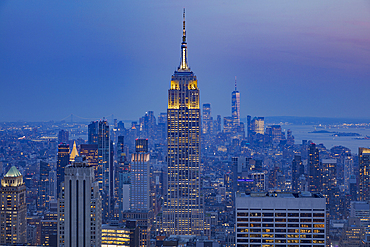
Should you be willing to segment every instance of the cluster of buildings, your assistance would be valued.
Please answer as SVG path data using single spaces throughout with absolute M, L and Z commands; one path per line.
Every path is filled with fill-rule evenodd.
M 288 247 L 305 246 L 323 247 L 330 245 L 366 246 L 370 244 L 370 149 L 360 147 L 358 155 L 352 154 L 348 148 L 339 146 L 328 149 L 309 140 L 296 145 L 292 132 L 274 124 L 265 125 L 264 118 L 247 116 L 243 122 L 240 115 L 240 95 L 236 85 L 231 97 L 231 115 L 222 119 L 219 114 L 214 120 L 211 113 L 211 103 L 203 104 L 201 113 L 197 76 L 190 70 L 187 58 L 187 47 L 184 15 L 180 65 L 171 77 L 167 113 L 160 113 L 157 119 L 151 110 L 129 126 L 115 120 L 110 124 L 104 119 L 86 124 L 51 123 L 34 124 L 5 123 L 0 132 L 0 170 L 1 176 L 0 245 L 20 245 L 25 244 L 67 247 L 80 246 L 186 246 Z

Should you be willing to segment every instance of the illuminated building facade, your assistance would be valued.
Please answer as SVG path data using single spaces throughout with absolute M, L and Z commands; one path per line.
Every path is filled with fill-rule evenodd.
M 114 182 L 113 179 L 113 165 L 111 161 L 111 157 L 109 125 L 106 120 L 96 121 L 91 122 L 88 126 L 88 144 L 98 144 L 98 163 L 97 172 L 95 172 L 95 180 L 99 183 L 99 187 L 102 192 L 103 200 L 103 222 L 107 221 L 112 211 L 112 201 L 114 188 L 113 187 Z
M 23 177 L 22 175 L 15 166 L 12 166 L 1 181 L 0 214 L 0 245 L 22 245 L 27 243 L 27 238 L 26 234 L 27 228 L 26 214 L 27 210 L 26 201 L 26 187 L 23 181 Z
M 64 188 L 58 201 L 58 247 L 69 247 L 84 246 L 101 247 L 102 206 L 98 183 L 95 181 L 94 174 L 94 169 L 87 164 L 86 157 L 82 156 L 77 156 L 72 164 L 65 168 L 65 177 Z
M 370 200 L 370 149 L 368 148 L 359 148 L 359 153 L 358 151 L 359 159 L 359 187 L 358 200 L 362 201 L 366 201 Z
M 119 247 L 117 246 L 128 247 L 133 246 L 130 242 L 130 229 L 125 228 L 117 226 L 113 226 L 107 225 L 106 224 L 102 226 L 102 243 L 101 247 Z
M 149 192 L 150 188 L 149 179 L 150 169 L 149 165 L 150 155 L 148 152 L 148 139 L 137 139 L 135 144 L 136 148 L 136 152 L 132 154 L 131 159 L 131 179 L 130 202 L 131 205 L 130 208 L 133 211 L 149 211 L 150 207 L 149 198 Z
M 61 183 L 64 182 L 64 170 L 67 165 L 68 165 L 69 161 L 69 144 L 62 143 L 58 145 L 58 151 L 57 170 L 57 196 L 59 199 L 59 194 L 61 190 Z
M 164 200 L 163 219 L 163 227 L 167 235 L 200 235 L 204 228 L 203 203 L 200 194 L 200 121 L 199 90 L 197 86 L 197 79 L 193 72 L 189 68 L 187 60 L 187 49 L 185 25 L 185 12 L 184 10 L 183 21 L 183 35 L 181 47 L 181 61 L 180 65 L 173 75 L 171 81 L 171 87 L 168 92 L 167 129 L 167 162 L 168 168 L 167 195 Z
M 275 193 L 237 193 L 236 198 L 236 246 L 240 247 L 261 246 L 267 247 L 280 246 L 307 246 L 326 247 L 326 202 L 324 197 L 319 194 L 312 194 L 307 192 L 301 193 Z
M 254 117 L 251 122 L 251 130 L 254 132 L 258 134 L 264 134 L 264 117 Z
M 327 201 L 327 205 L 329 210 L 329 219 L 337 219 L 337 220 L 341 219 L 340 208 L 339 209 L 340 202 L 339 198 L 340 196 L 340 192 L 339 188 L 337 184 L 337 160 L 335 159 L 322 159 L 322 194 L 326 197 Z

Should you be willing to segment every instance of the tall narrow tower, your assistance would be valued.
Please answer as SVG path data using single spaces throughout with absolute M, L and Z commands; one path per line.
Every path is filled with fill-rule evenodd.
M 187 49 L 185 25 L 185 10 L 184 8 L 183 21 L 183 34 L 181 48 L 181 60 L 180 65 L 171 77 L 171 87 L 168 92 L 167 129 L 167 153 L 168 175 L 167 195 L 164 202 L 163 217 L 163 227 L 167 234 L 174 235 L 200 235 L 203 230 L 203 201 L 200 195 L 200 121 L 199 90 L 197 86 L 197 78 L 190 69 L 187 60 Z
M 240 94 L 238 90 L 237 89 L 236 76 L 235 79 L 235 89 L 232 93 L 232 114 L 233 124 L 234 128 L 237 128 L 239 126 L 240 122 Z

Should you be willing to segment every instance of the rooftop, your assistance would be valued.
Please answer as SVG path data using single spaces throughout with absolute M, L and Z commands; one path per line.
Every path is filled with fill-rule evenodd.
M 22 175 L 19 171 L 15 166 L 12 166 L 9 170 L 4 177 L 18 177 Z
M 303 192 L 299 193 L 285 192 L 260 192 L 262 193 L 257 192 L 253 192 L 249 193 L 250 192 L 243 193 L 239 192 L 235 195 L 238 197 L 269 197 L 288 198 L 325 198 L 319 193 Z

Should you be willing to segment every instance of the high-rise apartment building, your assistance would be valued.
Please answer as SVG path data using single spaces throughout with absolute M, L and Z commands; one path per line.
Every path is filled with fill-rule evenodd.
M 360 147 L 358 152 L 359 158 L 359 172 L 358 199 L 361 201 L 366 201 L 370 200 L 370 149 L 368 148 L 364 148 Z
M 322 190 L 322 170 L 320 166 L 319 153 L 319 151 L 315 143 L 311 143 L 309 146 L 308 155 L 308 174 L 309 178 L 308 179 L 308 183 L 309 191 L 312 192 L 321 192 Z
M 58 201 L 58 247 L 71 247 L 84 246 L 101 247 L 101 242 L 102 210 L 101 198 L 98 184 L 95 180 L 93 167 L 89 166 L 84 156 L 77 156 L 74 162 L 65 168 L 65 177 L 64 188 L 61 193 L 62 197 Z
M 307 246 L 326 247 L 326 205 L 325 198 L 319 194 L 315 194 L 306 192 L 300 193 L 280 193 L 274 192 L 272 193 L 237 193 L 236 198 L 236 246 L 241 247 L 247 247 L 262 246 L 266 247 L 281 246 Z
M 26 197 L 26 187 L 22 175 L 15 166 L 12 166 L 1 181 L 1 186 L 0 193 L 1 191 L 0 204 L 0 245 L 23 245 L 27 243 L 27 237 L 26 233 L 27 229 L 26 212 L 27 214 Z
M 187 49 L 185 25 L 185 10 L 183 16 L 183 35 L 181 47 L 181 61 L 180 65 L 171 78 L 171 87 L 168 92 L 167 129 L 167 162 L 168 168 L 167 191 L 167 195 L 164 201 L 163 218 L 163 226 L 166 234 L 173 235 L 200 235 L 203 230 L 204 223 L 203 202 L 200 193 L 200 118 L 199 91 L 196 77 L 189 67 L 187 59 Z
M 64 182 L 64 170 L 67 165 L 68 165 L 69 161 L 69 155 L 70 157 L 69 148 L 69 144 L 62 143 L 58 145 L 58 151 L 57 170 L 57 196 L 59 199 L 59 194 L 61 190 L 61 183 Z
M 234 128 L 238 128 L 238 127 L 240 123 L 240 94 L 238 90 L 237 89 L 236 76 L 235 78 L 235 89 L 232 93 L 232 116 Z

